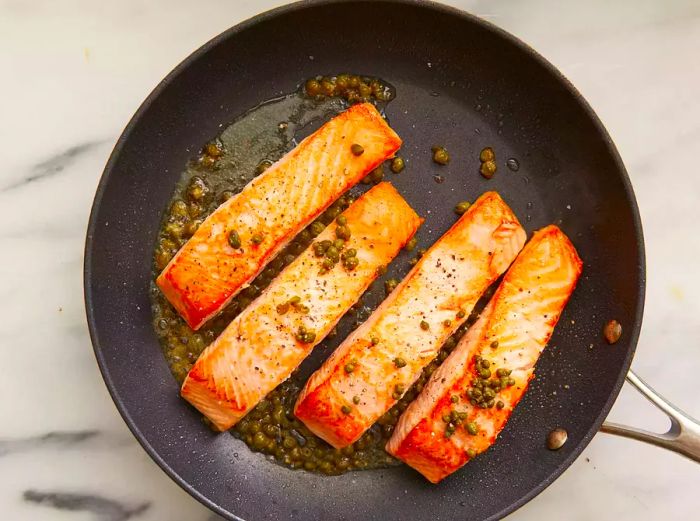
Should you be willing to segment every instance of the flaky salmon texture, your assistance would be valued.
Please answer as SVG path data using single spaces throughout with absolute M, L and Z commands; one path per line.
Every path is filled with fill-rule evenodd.
M 432 482 L 437 483 L 493 444 L 534 376 L 534 367 L 550 336 L 581 274 L 582 263 L 569 239 L 555 226 L 549 226 L 535 233 L 513 264 L 479 318 L 431 378 L 420 394 L 403 413 L 386 448 L 389 453 L 416 469 Z
M 372 104 L 362 103 L 353 106 L 324 125 L 246 186 L 242 191 L 225 202 L 202 223 L 193 236 L 176 254 L 157 279 L 157 285 L 192 329 L 197 329 L 218 312 L 241 290 L 245 288 L 292 238 L 317 217 L 345 191 L 356 184 L 373 169 L 396 152 L 402 141 L 387 124 Z M 238 233 L 241 247 L 233 247 L 229 240 L 230 232 Z M 352 144 L 362 145 L 364 152 L 360 155 L 352 154 Z
M 325 273 L 321 269 L 322 259 L 317 258 L 311 246 L 280 273 L 257 299 L 242 312 L 201 355 L 185 379 L 181 391 L 182 396 L 210 419 L 218 430 L 228 430 L 273 389 L 288 377 L 358 299 L 376 277 L 379 268 L 388 264 L 414 234 L 422 221 L 390 183 L 384 182 L 377 185 L 362 196 L 343 213 L 351 235 L 344 245 L 346 250 L 355 249 L 358 265 L 350 272 L 340 263 Z M 317 237 L 317 241 L 334 240 L 337 223 L 333 222 Z M 300 336 L 300 327 L 306 334 Z
M 349 336 L 311 377 L 301 392 L 295 406 L 295 415 L 313 432 L 336 448 L 342 448 L 354 442 L 381 416 L 394 405 L 419 376 L 422 370 L 437 354 L 442 344 L 460 326 L 483 293 L 508 267 L 522 247 L 526 238 L 525 233 L 513 212 L 496 192 L 488 192 L 480 197 L 456 223 L 427 251 L 404 279 L 364 323 Z

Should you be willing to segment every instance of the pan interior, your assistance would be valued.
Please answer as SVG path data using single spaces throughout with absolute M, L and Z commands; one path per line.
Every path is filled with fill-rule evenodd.
M 408 2 L 316 3 L 281 8 L 223 34 L 190 57 L 154 91 L 129 125 L 115 149 L 99 187 L 88 232 L 85 281 L 89 323 L 97 356 L 110 392 L 133 432 L 158 463 L 194 496 L 229 518 L 347 519 L 376 517 L 401 519 L 498 518 L 537 494 L 571 463 L 595 433 L 615 398 L 634 351 L 643 308 L 644 264 L 641 230 L 634 198 L 623 167 L 604 129 L 579 95 L 545 62 L 506 34 L 475 19 L 431 4 Z M 148 296 L 153 247 L 163 209 L 188 159 L 226 124 L 261 101 L 294 91 L 305 77 L 351 71 L 385 79 L 396 87 L 397 97 L 387 108 L 388 120 L 404 141 L 405 172 L 388 178 L 426 221 L 418 235 L 420 245 L 431 245 L 454 221 L 453 205 L 489 190 L 498 190 L 529 232 L 555 222 L 570 236 L 584 261 L 584 274 L 538 366 L 536 379 L 494 447 L 436 487 L 405 466 L 329 477 L 285 469 L 256 454 L 231 436 L 213 434 L 178 396 L 178 387 L 167 367 L 151 325 Z M 478 154 L 485 145 L 495 148 L 499 172 L 489 181 L 480 176 Z M 606 346 L 601 335 L 602 324 L 612 317 L 622 322 L 625 334 L 615 347 Z M 558 452 L 545 448 L 546 434 L 555 426 L 567 429 L 570 441 Z M 452 161 L 445 167 L 432 163 L 430 149 L 435 143 L 447 147 Z M 409 254 L 404 253 L 392 264 L 388 276 L 404 273 Z M 519 162 L 517 172 L 506 167 L 508 158 Z M 329 353 L 327 349 L 316 352 L 313 364 Z

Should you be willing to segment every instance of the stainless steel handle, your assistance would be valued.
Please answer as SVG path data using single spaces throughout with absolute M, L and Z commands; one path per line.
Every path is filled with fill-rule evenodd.
M 700 463 L 700 423 L 677 408 L 658 394 L 631 370 L 627 374 L 626 380 L 651 402 L 668 416 L 671 422 L 670 429 L 665 433 L 661 434 L 605 421 L 600 431 L 649 443 L 678 453 Z

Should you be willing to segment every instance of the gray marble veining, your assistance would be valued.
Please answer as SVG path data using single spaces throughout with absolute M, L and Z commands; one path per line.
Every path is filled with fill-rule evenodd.
M 78 520 L 213 521 L 217 518 L 182 491 L 160 471 L 131 436 L 107 394 L 92 353 L 84 317 L 81 275 L 85 228 L 94 191 L 113 144 L 136 108 L 159 80 L 195 48 L 233 24 L 283 2 L 269 0 L 140 2 L 136 0 L 104 3 L 84 0 L 19 2 L 0 0 L 0 195 L 0 307 L 0 344 L 3 356 L 0 372 L 0 506 L 3 519 L 42 521 Z M 700 330 L 700 235 L 694 226 L 700 217 L 700 176 L 697 171 L 700 146 L 700 7 L 698 0 L 646 1 L 629 0 L 562 3 L 551 0 L 489 1 L 456 0 L 448 2 L 485 18 L 523 39 L 556 65 L 582 92 L 606 125 L 627 166 L 638 197 L 647 243 L 648 284 L 645 320 L 634 366 L 638 373 L 670 399 L 699 418 Z M 600 434 L 561 479 L 510 518 L 518 520 L 695 519 L 700 508 L 700 469 L 684 458 L 650 447 Z M 665 431 L 667 421 L 627 387 L 611 412 L 611 419 Z

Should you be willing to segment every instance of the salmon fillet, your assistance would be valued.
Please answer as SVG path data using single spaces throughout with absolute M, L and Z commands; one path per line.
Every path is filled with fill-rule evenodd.
M 353 106 L 324 125 L 246 186 L 242 191 L 225 202 L 208 217 L 164 269 L 157 279 L 159 288 L 192 329 L 197 329 L 218 312 L 241 290 L 245 288 L 275 255 L 299 232 L 317 217 L 343 193 L 398 150 L 402 142 L 370 103 L 362 103 Z M 229 243 L 229 235 L 233 230 L 238 234 L 242 246 L 235 248 Z M 360 144 L 365 151 L 358 156 L 350 152 L 353 144 Z
M 285 380 L 310 352 L 331 330 L 377 276 L 377 270 L 391 261 L 414 234 L 422 221 L 390 183 L 380 183 L 363 195 L 344 212 L 351 235 L 343 252 L 354 247 L 359 262 L 354 270 L 348 271 L 341 262 L 325 273 L 321 272 L 322 259 L 317 257 L 312 246 L 308 248 L 276 277 L 265 291 L 243 311 L 201 355 L 185 379 L 181 391 L 182 396 L 210 419 L 219 430 L 229 429 L 272 390 Z M 335 239 L 336 220 L 317 237 L 317 242 Z M 316 336 L 312 339 L 299 339 L 300 327 Z M 296 296 L 301 299 L 298 305 L 290 305 L 290 299 Z
M 398 286 L 365 322 L 348 337 L 308 381 L 295 404 L 295 414 L 311 431 L 338 449 L 354 442 L 381 416 L 390 408 L 419 376 L 423 367 L 435 357 L 441 345 L 463 322 L 484 291 L 505 271 L 520 250 L 526 239 L 525 233 L 512 211 L 494 191 L 481 196 L 467 211 L 426 253 Z
M 442 365 L 436 370 L 423 390 L 402 415 L 386 448 L 389 453 L 416 469 L 432 482 L 437 483 L 493 444 L 533 377 L 534 366 L 548 341 L 581 273 L 582 263 L 569 239 L 555 226 L 549 226 L 536 233 L 517 258 L 478 320 L 461 340 Z M 486 397 L 476 382 L 477 376 L 481 383 L 490 370 L 491 374 L 486 381 L 505 381 L 503 387 L 490 388 L 495 395 L 491 403 L 485 403 Z

